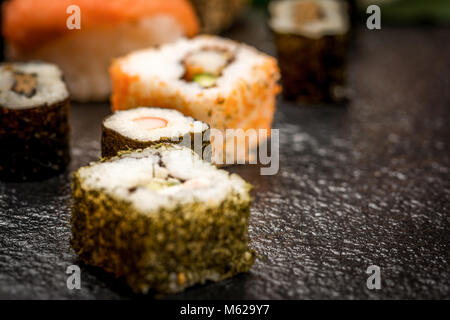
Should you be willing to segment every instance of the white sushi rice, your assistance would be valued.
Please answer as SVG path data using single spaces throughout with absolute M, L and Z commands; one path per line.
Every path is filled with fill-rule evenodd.
M 82 187 L 89 190 L 98 190 L 124 201 L 129 201 L 136 209 L 150 213 L 162 208 L 172 209 L 179 205 L 194 203 L 202 203 L 209 206 L 217 206 L 232 194 L 237 194 L 242 198 L 248 197 L 248 184 L 237 175 L 218 169 L 213 165 L 201 160 L 196 154 L 189 149 L 184 147 L 171 145 L 164 145 L 158 149 L 148 148 L 143 150 L 122 155 L 107 162 L 95 163 L 82 168 L 78 171 Z M 172 186 L 166 186 L 158 190 L 154 190 L 145 186 L 166 177 L 180 179 L 182 183 Z M 160 167 L 161 161 L 164 165 Z
M 146 141 L 158 141 L 164 138 L 179 138 L 191 133 L 201 133 L 208 129 L 209 127 L 206 123 L 194 120 L 193 118 L 185 116 L 180 112 L 175 110 L 159 108 L 139 107 L 139 108 L 122 111 L 118 111 L 104 121 L 104 126 L 109 129 L 113 130 L 124 136 L 135 140 Z M 155 128 L 150 130 L 132 120 L 144 117 L 154 117 L 163 119 L 167 121 L 167 125 L 162 128 Z
M 264 63 L 267 57 L 252 47 L 219 37 L 206 35 L 194 38 L 189 40 L 184 38 L 170 44 L 167 44 L 158 48 L 137 51 L 129 55 L 123 60 L 122 65 L 123 71 L 131 77 L 135 75 L 140 77 L 143 83 L 147 83 L 158 87 L 169 96 L 177 92 L 182 92 L 185 99 L 193 102 L 200 95 L 205 99 L 215 100 L 219 94 L 226 96 L 231 92 L 237 81 L 244 81 L 250 83 L 254 80 L 254 68 Z M 234 56 L 233 61 L 223 70 L 222 75 L 216 80 L 216 86 L 205 89 L 195 82 L 186 81 L 182 78 L 185 71 L 182 61 L 188 54 L 199 50 L 205 47 L 220 48 L 230 51 Z M 166 82 L 167 86 L 161 87 L 158 85 L 162 82 Z
M 346 33 L 349 29 L 348 16 L 346 8 L 347 4 L 343 1 L 333 0 L 314 0 L 313 2 L 320 6 L 324 16 L 320 19 L 303 24 L 292 18 L 293 6 L 301 2 L 309 2 L 312 0 L 283 0 L 283 1 L 270 2 L 269 9 L 271 15 L 271 19 L 269 23 L 272 29 L 280 33 L 290 33 L 301 34 L 312 38 L 317 39 L 325 35 L 336 35 Z
M 34 63 L 10 63 L 0 64 L 0 106 L 12 109 L 24 109 L 47 105 L 51 105 L 62 101 L 68 98 L 69 94 L 65 84 L 62 79 L 62 72 L 56 65 L 45 63 L 36 62 Z M 30 97 L 17 93 L 12 90 L 15 81 L 13 76 L 13 72 L 31 73 L 37 75 L 37 82 L 36 93 Z

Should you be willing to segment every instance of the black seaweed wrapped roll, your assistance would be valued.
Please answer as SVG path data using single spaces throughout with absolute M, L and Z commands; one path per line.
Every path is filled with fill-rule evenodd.
M 346 56 L 348 44 L 349 28 L 348 6 L 346 2 L 337 0 L 284 0 L 271 3 L 270 8 L 271 15 L 270 26 L 274 33 L 278 55 L 284 94 L 286 98 L 303 103 L 340 103 L 347 101 L 347 94 L 345 86 L 346 72 Z
M 9 181 L 24 181 L 45 179 L 64 171 L 70 160 L 69 139 L 69 94 L 65 84 L 62 79 L 62 74 L 59 68 L 52 64 L 40 63 L 9 63 L 0 65 L 0 148 L 2 156 L 0 158 L 0 180 Z

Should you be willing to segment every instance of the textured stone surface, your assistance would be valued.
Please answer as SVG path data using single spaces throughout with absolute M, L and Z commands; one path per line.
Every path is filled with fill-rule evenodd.
M 178 299 L 231 298 L 450 298 L 450 130 L 448 124 L 450 113 L 450 29 L 398 29 L 385 27 L 382 31 L 371 32 L 361 28 L 357 34 L 350 61 L 350 79 L 354 101 L 346 108 L 314 107 L 299 106 L 280 100 L 274 126 L 281 129 L 280 173 L 275 176 L 260 176 L 258 166 L 244 166 L 229 168 L 255 185 L 250 231 L 252 245 L 261 257 L 248 273 L 220 283 L 199 286 L 168 298 Z M 69 246 L 70 184 L 66 174 L 41 183 L 0 183 L 0 298 L 135 298 L 121 280 L 98 269 L 81 264 Z M 72 153 L 71 172 L 97 158 L 100 150 L 100 120 L 109 112 L 107 105 L 74 105 L 72 111 Z M 262 23 L 262 14 L 254 12 L 239 27 L 230 31 L 229 36 L 249 43 L 273 54 L 273 46 L 267 29 Z M 82 290 L 67 290 L 65 269 L 72 264 L 80 264 L 82 271 Z M 370 292 L 366 287 L 366 269 L 372 263 L 381 267 L 382 290 Z

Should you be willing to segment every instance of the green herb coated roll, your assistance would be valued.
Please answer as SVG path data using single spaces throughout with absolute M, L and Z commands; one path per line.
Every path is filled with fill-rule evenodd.
M 0 160 L 0 180 L 9 181 L 28 181 L 45 179 L 64 171 L 70 160 L 69 137 L 70 131 L 68 119 L 69 115 L 69 95 L 65 84 L 62 79 L 62 73 L 55 65 L 43 63 L 9 63 L 0 65 L 0 149 L 2 153 Z
M 74 175 L 73 182 L 72 238 L 71 244 L 82 260 L 88 264 L 97 266 L 124 278 L 133 291 L 140 293 L 172 293 L 179 292 L 190 286 L 208 281 L 218 281 L 249 270 L 254 260 L 254 253 L 248 246 L 247 230 L 251 199 L 249 193 L 250 185 L 237 175 L 228 173 L 201 159 L 190 148 L 169 144 L 161 144 L 146 149 L 121 153 L 117 156 L 79 169 Z
M 206 148 L 210 145 L 209 132 L 209 126 L 205 123 L 183 115 L 178 111 L 169 109 L 145 107 L 139 107 L 139 108 L 116 112 L 105 119 L 102 126 L 102 157 L 108 157 L 115 156 L 121 151 L 141 149 L 163 142 L 178 144 L 191 148 L 206 160 L 210 160 L 210 149 Z
M 347 2 L 340 0 L 282 0 L 272 2 L 269 7 L 271 14 L 270 26 L 274 34 L 278 55 L 284 96 L 289 99 L 308 104 L 333 103 L 345 103 L 348 98 L 346 86 L 346 59 L 350 27 Z

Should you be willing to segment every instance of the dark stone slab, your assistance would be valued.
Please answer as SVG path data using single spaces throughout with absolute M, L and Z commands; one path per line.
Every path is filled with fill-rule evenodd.
M 246 299 L 385 298 L 450 298 L 450 131 L 448 123 L 450 112 L 450 28 L 384 28 L 380 31 L 368 31 L 361 26 L 357 31 L 350 58 L 350 82 L 352 90 L 352 102 L 347 108 L 299 106 L 279 99 L 274 128 L 280 128 L 280 172 L 275 176 L 260 176 L 258 166 L 240 166 L 229 168 L 255 185 L 250 231 L 252 245 L 261 257 L 255 264 L 251 272 L 220 283 L 194 287 L 184 293 L 167 297 L 173 299 L 242 298 Z M 71 197 L 69 172 L 42 183 L 0 183 L 0 298 L 63 299 L 83 299 L 152 298 L 132 295 L 123 282 L 99 269 L 83 265 L 69 246 L 70 232 L 69 224 Z M 109 113 L 108 105 L 73 105 L 71 116 L 72 128 L 72 159 L 70 171 L 97 159 L 100 153 L 100 120 Z M 226 34 L 273 54 L 274 48 L 261 12 L 253 11 L 245 21 Z M 71 264 L 79 264 L 82 271 L 82 289 L 73 291 L 67 290 L 65 269 Z M 371 291 L 366 288 L 366 268 L 374 263 L 381 268 L 382 290 Z

